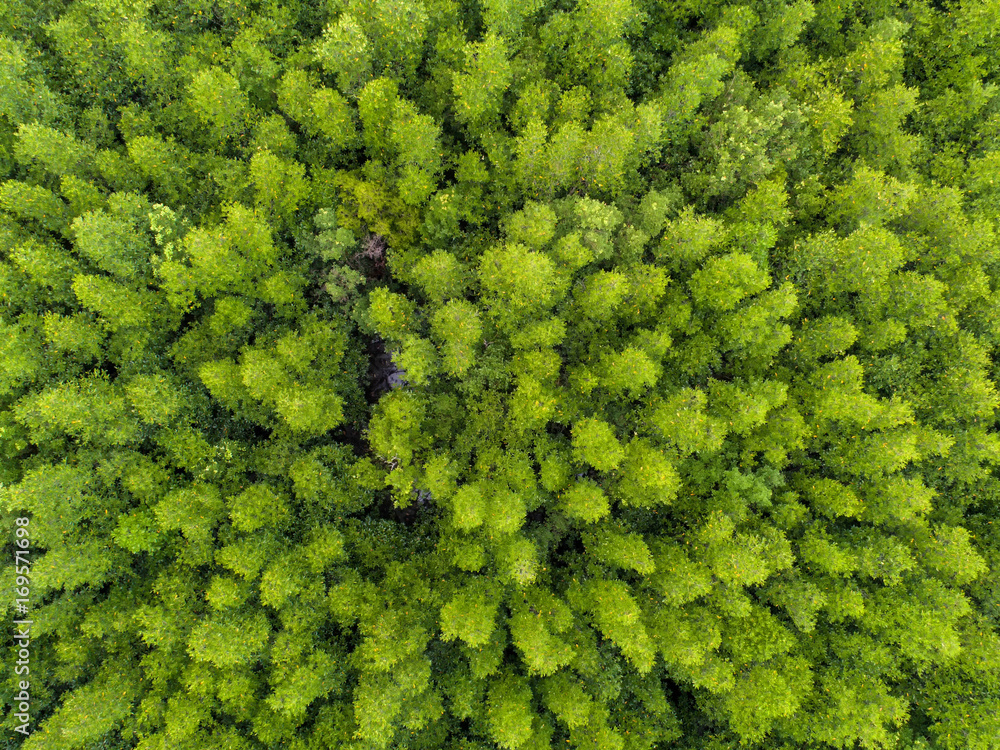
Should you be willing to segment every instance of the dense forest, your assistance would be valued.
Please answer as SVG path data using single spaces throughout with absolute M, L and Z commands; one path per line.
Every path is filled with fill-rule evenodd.
M 0 509 L 3 525 L 5 747 L 27 750 L 731 750 L 998 750 L 1000 746 L 1000 367 L 1000 0 L 15 0 L 0 4 Z

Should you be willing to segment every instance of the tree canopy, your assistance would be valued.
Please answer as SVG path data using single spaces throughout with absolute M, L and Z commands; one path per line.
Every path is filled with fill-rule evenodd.
M 8 746 L 30 750 L 488 750 L 730 750 L 994 750 L 1000 746 L 1000 391 L 1000 6 L 996 0 L 654 2 L 650 0 L 381 0 L 24 1 L 0 6 L 0 491 L 8 620 L 31 620 L 30 649 L 7 628 L 3 682 Z

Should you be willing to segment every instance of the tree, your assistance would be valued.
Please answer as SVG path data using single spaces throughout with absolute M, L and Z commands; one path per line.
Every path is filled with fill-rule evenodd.
M 588 531 L 583 538 L 588 555 L 611 567 L 632 570 L 644 575 L 655 572 L 655 564 L 651 553 L 641 535 L 630 532 L 620 532 L 606 525 L 599 525 L 592 531 Z
M 997 480 L 995 350 L 1000 341 L 995 144 L 998 140 L 996 4 L 774 3 L 682 3 L 393 0 L 248 6 L 229 0 L 180 0 L 170 6 L 88 0 L 80 4 L 8 3 L 0 11 L 0 512 L 15 523 L 3 579 L 32 623 L 29 672 L 2 679 L 4 695 L 30 692 L 29 726 L 8 714 L 13 747 L 405 750 L 730 748 L 992 748 L 997 731 Z M 385 391 L 376 365 L 391 360 L 399 371 Z
M 746 296 L 758 293 L 769 286 L 771 281 L 767 274 L 759 268 L 746 253 L 733 253 L 710 259 L 703 268 L 693 273 L 689 285 L 695 301 L 713 310 L 726 311 L 731 310 Z
M 632 666 L 641 673 L 649 672 L 653 665 L 655 657 L 655 648 L 643 622 L 641 610 L 626 585 L 619 581 L 595 579 L 584 586 L 574 595 L 585 610 L 590 612 L 596 625 L 602 633 L 619 647 Z
M 5 33 L 0 41 L 2 46 L 5 74 L 0 95 L 0 114 L 12 125 L 39 123 L 43 125 L 52 124 L 55 120 L 63 115 L 65 105 L 62 101 L 63 97 L 49 87 L 38 64 L 31 61 L 29 47 Z
M 299 69 L 287 70 L 280 82 L 277 92 L 279 105 L 286 114 L 303 125 L 308 133 L 325 138 L 333 148 L 342 148 L 350 145 L 355 135 L 355 129 L 352 113 L 340 92 L 316 84 L 309 72 Z
M 67 225 L 66 206 L 55 193 L 41 186 L 27 184 L 19 181 L 9 180 L 0 185 L 0 205 L 6 211 L 23 220 L 37 221 L 39 226 L 50 232 L 61 233 Z
M 429 29 L 430 16 L 424 2 L 408 2 L 404 0 L 380 0 L 377 4 L 350 3 L 346 9 L 358 20 L 377 53 L 374 59 L 376 74 L 406 80 L 413 78 L 417 68 L 423 57 L 424 41 Z
M 486 586 L 484 580 L 471 583 L 467 589 L 455 595 L 441 610 L 442 631 L 443 637 L 449 640 L 460 638 L 471 647 L 483 646 L 488 640 L 493 629 L 498 605 L 496 590 Z
M 652 506 L 672 503 L 679 489 L 680 481 L 676 468 L 663 452 L 659 450 L 648 440 L 641 438 L 633 438 L 626 448 L 626 457 L 614 492 L 621 505 L 647 508 Z
M 412 104 L 405 100 L 400 100 L 395 107 L 389 133 L 389 139 L 397 155 L 395 162 L 399 172 L 398 185 L 401 197 L 407 205 L 423 204 L 435 189 L 435 179 L 441 163 L 438 141 L 441 131 L 430 116 L 420 114 Z
M 728 429 L 723 421 L 706 414 L 707 396 L 702 390 L 688 388 L 674 394 L 662 403 L 656 406 L 649 416 L 650 423 L 664 439 L 676 446 L 682 456 L 695 452 L 712 452 L 720 447 Z
M 508 673 L 491 681 L 487 700 L 490 732 L 493 739 L 502 747 L 510 749 L 520 747 L 531 738 L 532 726 L 530 702 L 532 698 L 532 692 L 526 681 Z
M 233 75 L 217 68 L 198 71 L 187 88 L 191 107 L 201 122 L 215 127 L 220 134 L 227 135 L 234 133 L 242 127 L 249 105 L 246 94 L 240 90 L 239 83 Z
M 256 192 L 256 205 L 276 224 L 282 220 L 290 221 L 300 202 L 307 197 L 309 190 L 304 167 L 298 163 L 285 161 L 267 151 L 256 153 L 250 163 L 250 172 Z
M 371 75 L 372 61 L 369 41 L 359 22 L 349 12 L 341 15 L 335 24 L 328 24 L 316 46 L 315 56 L 327 73 L 337 75 L 337 88 L 343 93 L 353 91 L 367 82 Z
M 455 376 L 462 376 L 474 362 L 475 357 L 474 350 L 482 337 L 482 328 L 476 308 L 464 300 L 451 300 L 437 311 L 431 321 L 432 335 L 440 342 L 444 349 L 443 358 L 443 365 L 446 371 Z
M 479 283 L 487 298 L 492 298 L 491 317 L 495 317 L 505 328 L 511 329 L 519 322 L 551 307 L 565 295 L 565 282 L 558 276 L 554 263 L 545 255 L 529 251 L 525 246 L 518 244 L 507 244 L 487 250 L 483 255 L 478 268 Z
M 625 452 L 614 433 L 613 428 L 607 423 L 595 418 L 587 418 L 575 423 L 573 430 L 573 452 L 575 460 L 589 464 L 599 471 L 604 471 L 616 468 L 624 458 Z
M 908 185 L 878 172 L 866 166 L 860 166 L 855 172 L 851 181 L 843 184 L 832 197 L 830 208 L 830 216 L 831 220 L 852 231 L 862 224 L 881 225 L 892 221 L 905 214 L 908 207 L 915 197 L 915 190 L 912 185 Z
M 80 177 L 87 177 L 93 168 L 94 148 L 71 135 L 38 123 L 20 124 L 15 134 L 17 139 L 14 145 L 14 155 L 17 162 L 33 171 L 47 172 L 58 176 L 69 175 Z
M 512 640 L 524 655 L 530 673 L 546 676 L 558 673 L 561 668 L 570 664 L 574 657 L 573 650 L 559 634 L 567 631 L 572 626 L 572 611 L 566 604 L 546 590 L 540 590 L 536 588 L 529 591 L 523 603 L 516 605 L 513 611 L 510 625 Z
M 456 116 L 459 121 L 471 126 L 476 126 L 494 118 L 499 114 L 500 99 L 511 84 L 512 74 L 507 51 L 502 37 L 489 33 L 482 42 L 467 44 L 465 51 L 465 71 L 454 76 L 453 88 L 456 99 Z
M 116 194 L 111 195 L 108 204 L 108 212 L 100 209 L 74 219 L 71 226 L 77 252 L 105 272 L 122 279 L 130 280 L 136 277 L 148 276 L 151 270 L 149 259 L 152 248 L 144 232 L 150 209 L 148 202 L 136 194 Z
M 460 297 L 465 290 L 469 283 L 469 273 L 463 264 L 450 252 L 443 250 L 436 250 L 420 261 L 413 269 L 413 274 L 417 282 L 431 299 L 438 303 L 446 299 Z

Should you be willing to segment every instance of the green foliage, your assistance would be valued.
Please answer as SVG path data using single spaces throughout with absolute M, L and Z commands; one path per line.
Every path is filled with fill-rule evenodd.
M 87 174 L 94 158 L 93 148 L 70 135 L 37 123 L 21 124 L 16 131 L 17 140 L 14 146 L 14 155 L 17 162 L 26 167 L 60 176 L 66 175 L 83 176 Z
M 66 207 L 53 192 L 41 186 L 27 184 L 19 181 L 9 180 L 0 185 L 0 207 L 10 214 L 22 220 L 33 220 L 41 227 L 53 233 L 62 231 L 66 222 Z
M 589 523 L 600 520 L 610 514 L 610 506 L 607 498 L 599 486 L 590 480 L 575 481 L 564 494 L 561 500 L 561 509 L 568 517 Z
M 306 71 L 295 69 L 287 70 L 281 80 L 276 92 L 279 106 L 292 119 L 302 124 L 310 135 L 320 136 L 327 140 L 333 148 L 343 147 L 351 141 L 354 134 L 354 126 L 351 112 L 343 96 L 336 90 L 317 85 Z
M 453 254 L 443 250 L 436 250 L 423 258 L 414 268 L 412 272 L 417 282 L 420 286 L 431 299 L 438 303 L 446 299 L 460 296 L 468 284 L 468 275 L 463 266 Z
M 448 373 L 454 376 L 461 376 L 471 367 L 475 359 L 474 351 L 481 338 L 482 328 L 476 307 L 464 300 L 452 300 L 441 307 L 434 315 L 431 321 L 431 329 L 433 337 L 438 340 L 443 351 L 443 366 Z
M 458 121 L 472 126 L 498 116 L 501 97 L 512 81 L 511 67 L 502 37 L 488 33 L 482 42 L 467 45 L 465 52 L 465 71 L 455 76 L 453 86 L 456 99 L 455 110 Z
M 712 2 L 383 0 L 272 4 L 85 2 L 6 4 L 0 13 L 0 512 L 12 528 L 2 583 L 28 602 L 11 616 L 32 620 L 30 672 L 2 678 L 5 697 L 30 687 L 29 737 L 15 710 L 4 716 L 12 748 L 108 748 L 645 750 L 664 748 L 994 749 L 1000 726 L 998 593 L 996 346 L 1000 345 L 997 3 Z
M 547 256 L 532 252 L 520 244 L 509 244 L 488 249 L 483 255 L 479 267 L 479 282 L 488 299 L 492 298 L 497 311 L 493 314 L 499 320 L 512 326 L 513 322 L 549 308 L 561 298 L 564 287 L 551 260 Z
M 231 74 L 219 69 L 210 68 L 199 71 L 193 78 L 188 89 L 191 106 L 201 122 L 218 128 L 221 132 L 228 133 L 235 131 L 242 125 L 249 105 L 245 94 L 240 90 L 239 83 Z
M 470 647 L 478 647 L 487 643 L 493 630 L 497 607 L 496 592 L 484 586 L 481 580 L 472 582 L 468 590 L 455 595 L 441 610 L 442 636 L 446 640 L 462 639 Z M 493 599 L 493 607 L 488 603 L 487 598 Z
M 723 312 L 733 309 L 746 296 L 756 294 L 770 285 L 770 280 L 765 272 L 758 268 L 750 256 L 744 253 L 734 253 L 724 256 L 710 259 L 703 268 L 691 275 L 690 287 L 693 297 L 698 303 L 715 310 Z
M 306 181 L 304 168 L 300 164 L 286 162 L 266 150 L 254 155 L 250 163 L 250 173 L 256 192 L 256 206 L 277 224 L 282 219 L 289 219 L 299 205 L 308 195 L 308 182 Z
M 712 452 L 720 447 L 727 431 L 722 421 L 706 414 L 707 396 L 703 390 L 687 388 L 673 395 L 655 408 L 651 416 L 651 423 L 662 437 L 677 447 L 682 456 L 694 452 Z
M 581 594 L 583 607 L 592 614 L 595 624 L 602 633 L 619 647 L 632 666 L 641 673 L 649 672 L 655 660 L 655 650 L 654 645 L 642 621 L 642 613 L 637 603 L 626 585 L 620 581 L 594 580 L 582 588 Z
M 624 458 L 625 452 L 615 435 L 612 427 L 605 422 L 594 418 L 589 418 L 576 423 L 573 430 L 573 447 L 574 457 L 577 461 L 586 463 L 601 471 L 605 471 L 616 468 Z
M 656 570 L 651 553 L 641 536 L 633 533 L 620 533 L 606 526 L 600 526 L 595 531 L 587 533 L 584 537 L 584 543 L 589 555 L 607 565 L 637 572 L 641 574 L 650 574 Z
M 647 507 L 670 504 L 674 499 L 680 487 L 680 479 L 675 467 L 664 454 L 645 439 L 639 438 L 631 441 L 626 448 L 626 459 L 620 471 L 621 477 L 615 488 L 615 494 L 622 505 L 636 507 Z
M 512 675 L 506 675 L 491 681 L 487 699 L 490 735 L 493 740 L 502 747 L 511 750 L 522 746 L 530 738 L 532 729 L 532 712 L 530 706 L 532 692 L 526 680 Z
M 336 24 L 329 24 L 324 30 L 321 39 L 316 43 L 315 56 L 326 72 L 337 76 L 337 88 L 343 92 L 352 91 L 365 84 L 371 75 L 372 60 L 370 43 L 361 25 L 352 15 L 345 13 L 338 19 Z

